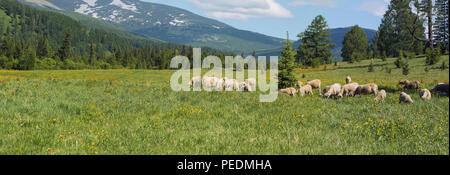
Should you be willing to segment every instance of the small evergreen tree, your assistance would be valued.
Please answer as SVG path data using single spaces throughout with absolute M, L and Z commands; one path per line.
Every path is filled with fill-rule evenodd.
M 281 89 L 289 87 L 292 87 L 296 81 L 296 79 L 293 73 L 294 68 L 294 64 L 296 52 L 295 51 L 292 47 L 292 43 L 289 40 L 289 33 L 287 33 L 287 38 L 285 42 L 284 40 L 284 45 L 285 45 L 282 51 L 281 52 L 280 60 L 279 60 L 278 87 Z
M 406 62 L 402 67 L 402 71 L 403 75 L 407 76 L 409 73 L 409 63 Z
M 374 72 L 374 67 L 372 62 L 371 62 L 368 68 L 368 72 Z

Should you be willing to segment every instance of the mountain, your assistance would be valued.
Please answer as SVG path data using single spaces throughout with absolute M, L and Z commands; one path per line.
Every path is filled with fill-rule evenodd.
M 338 58 L 339 61 L 342 61 L 341 52 L 342 47 L 343 49 L 343 42 L 345 34 L 349 32 L 350 31 L 352 27 L 346 27 L 342 28 L 336 28 L 330 29 L 330 37 L 329 37 L 336 46 L 332 48 L 333 56 L 333 58 Z M 271 49 L 257 52 L 256 55 L 269 56 L 279 56 L 282 49 L 282 47 L 279 47 L 275 49 Z M 376 33 L 376 30 L 363 28 L 367 36 L 369 43 L 372 40 Z M 293 48 L 297 49 L 302 41 L 298 40 L 293 43 Z
M 254 50 L 265 50 L 280 47 L 282 39 L 276 38 L 253 32 L 237 29 L 218 21 L 200 16 L 186 10 L 170 6 L 154 3 L 144 2 L 137 0 L 20 0 L 21 2 L 43 8 L 69 11 L 87 15 L 105 21 L 128 30 L 135 34 L 158 39 L 163 41 L 196 46 L 206 46 L 218 49 L 230 51 L 237 53 L 243 52 L 250 53 Z

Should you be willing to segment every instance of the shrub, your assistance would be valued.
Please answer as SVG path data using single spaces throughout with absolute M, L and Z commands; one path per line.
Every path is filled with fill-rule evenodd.
M 431 70 L 430 69 L 429 67 L 425 67 L 424 71 L 427 73 Z
M 45 58 L 41 60 L 38 60 L 36 64 L 36 69 L 41 70 L 51 70 L 56 69 L 56 61 L 51 58 Z
M 374 72 L 374 67 L 372 62 L 371 62 L 368 68 L 368 72 Z
M 426 54 L 426 64 L 429 65 L 433 65 L 437 63 L 438 61 L 439 63 L 440 58 L 440 54 L 441 52 L 439 48 L 437 48 L 433 50 L 432 50 L 428 48 L 427 47 Z
M 394 63 L 395 64 L 397 68 L 402 68 L 406 63 L 406 61 L 404 57 L 403 58 L 403 54 L 399 54 L 399 56 Z
M 409 73 L 409 65 L 410 64 L 406 63 L 402 66 L 402 71 L 403 75 L 408 75 Z

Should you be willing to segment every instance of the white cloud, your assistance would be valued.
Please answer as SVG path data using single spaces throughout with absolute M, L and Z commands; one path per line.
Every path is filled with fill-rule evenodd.
M 250 18 L 270 17 L 285 18 L 291 18 L 295 16 L 292 13 L 274 0 L 188 0 L 196 6 L 207 11 L 207 15 L 216 18 L 220 18 L 242 20 L 246 20 Z
M 295 6 L 320 6 L 331 7 L 331 8 L 335 7 L 339 4 L 337 0 L 295 0 L 291 2 L 290 5 Z
M 388 7 L 387 7 L 390 2 L 390 0 L 367 0 L 361 4 L 359 10 L 364 11 L 376 16 L 382 17 L 385 13 L 387 11 Z

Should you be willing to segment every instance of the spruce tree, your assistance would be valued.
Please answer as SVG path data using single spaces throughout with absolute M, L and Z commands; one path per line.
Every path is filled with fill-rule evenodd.
M 331 55 L 332 57 L 332 52 L 329 48 L 336 46 L 331 43 L 331 39 L 329 38 L 330 32 L 326 21 L 323 16 L 320 15 L 315 18 L 305 31 L 299 34 L 298 36 L 302 42 L 299 47 L 297 53 L 297 61 L 302 63 L 303 65 L 312 66 L 312 65 L 329 64 L 332 62 Z
M 42 35 L 39 39 L 37 48 L 36 52 L 37 57 L 41 59 L 47 57 L 51 57 L 53 53 L 52 54 L 52 49 L 50 45 L 49 44 L 48 39 L 43 36 Z
M 368 47 L 368 43 L 367 36 L 364 31 L 363 29 L 358 26 L 354 26 L 345 36 L 344 38 L 342 52 L 341 56 L 345 59 L 343 60 L 348 62 L 353 63 L 357 61 L 361 61 L 358 59 L 363 58 L 365 58 Z M 358 53 L 362 56 L 356 60 L 352 56 L 353 53 Z M 373 55 L 373 51 L 372 53 L 371 57 Z
M 58 58 L 63 62 L 70 57 L 71 52 L 71 48 L 72 32 L 70 28 L 67 31 L 66 36 L 62 42 L 57 52 Z
M 289 40 L 289 33 L 287 33 L 287 39 L 282 43 L 285 45 L 282 51 L 281 50 L 281 55 L 279 59 L 279 64 L 278 83 L 278 87 L 281 89 L 289 87 L 291 87 L 295 84 L 296 80 L 296 79 L 293 73 L 294 69 L 294 65 L 296 52 L 295 51 L 292 47 L 292 43 Z

